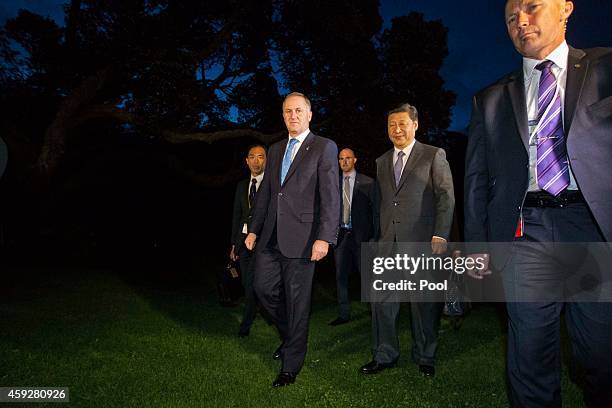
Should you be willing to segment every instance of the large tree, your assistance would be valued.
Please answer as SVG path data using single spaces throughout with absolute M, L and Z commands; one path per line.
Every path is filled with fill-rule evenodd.
M 309 0 L 250 0 L 219 2 L 172 0 L 73 0 L 65 4 L 65 25 L 23 10 L 0 31 L 0 72 L 2 128 L 10 146 L 42 174 L 53 174 L 68 150 L 89 144 L 103 144 L 108 135 L 140 136 L 161 143 L 214 142 L 242 137 L 269 142 L 284 136 L 279 106 L 284 90 L 301 90 L 312 97 L 315 113 L 314 128 L 340 143 L 374 155 L 386 149 L 384 111 L 405 100 L 419 106 L 424 132 L 439 132 L 447 127 L 454 95 L 445 89 L 439 71 L 446 53 L 446 28 L 439 22 L 427 22 L 419 13 L 393 19 L 390 28 L 383 29 L 378 0 L 337 1 Z

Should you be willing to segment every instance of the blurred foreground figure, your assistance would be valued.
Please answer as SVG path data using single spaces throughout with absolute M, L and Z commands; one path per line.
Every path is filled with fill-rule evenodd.
M 561 277 L 559 271 L 569 263 L 545 251 L 537 251 L 538 245 L 554 242 L 603 242 L 612 240 L 612 49 L 599 48 L 580 50 L 568 46 L 565 40 L 566 25 L 574 7 L 572 1 L 554 0 L 508 0 L 504 6 L 508 33 L 517 51 L 523 56 L 522 67 L 474 96 L 465 171 L 465 238 L 472 242 L 513 242 L 514 250 L 501 254 L 491 253 L 490 262 L 501 272 L 506 294 L 509 323 L 507 363 L 512 405 L 518 407 L 561 407 L 560 315 L 563 307 L 574 358 L 585 372 L 584 399 L 588 407 L 612 407 L 612 303 L 546 302 L 512 302 L 516 295 L 539 289 L 544 296 Z M 467 272 L 473 278 L 482 279 L 492 271 L 488 267 Z

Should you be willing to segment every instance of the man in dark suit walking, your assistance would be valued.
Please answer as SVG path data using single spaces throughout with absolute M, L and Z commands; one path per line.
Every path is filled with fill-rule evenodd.
M 361 248 L 361 243 L 370 239 L 373 231 L 373 215 L 372 211 L 374 180 L 366 175 L 356 172 L 355 165 L 357 159 L 352 149 L 346 148 L 339 152 L 339 164 L 342 171 L 341 180 L 341 194 L 342 208 L 338 244 L 334 251 L 334 257 L 336 272 L 337 293 L 339 309 L 339 316 L 329 324 L 333 326 L 349 323 L 351 310 L 348 286 L 350 273 L 355 270 L 360 274 L 361 264 L 360 260 Z
M 436 255 L 443 254 L 446 250 L 452 223 L 455 199 L 451 172 L 443 149 L 420 143 L 414 139 L 418 125 L 418 114 L 416 108 L 407 103 L 388 113 L 388 135 L 394 147 L 376 160 L 377 168 L 375 214 L 378 242 L 431 242 L 431 252 Z M 373 360 L 360 368 L 363 374 L 375 374 L 396 364 L 399 358 L 399 342 L 397 334 L 397 320 L 400 307 L 398 302 L 372 302 Z M 438 302 L 411 302 L 412 358 L 423 375 L 430 377 L 434 375 L 434 357 L 437 346 L 438 329 L 442 305 Z
M 585 371 L 585 403 L 593 407 L 612 407 L 612 307 L 610 303 L 588 303 L 538 300 L 514 302 L 516 294 L 536 289 L 544 298 L 560 278 L 560 271 L 567 266 L 564 261 L 539 248 L 558 242 L 610 242 L 612 236 L 612 50 L 603 48 L 580 50 L 568 46 L 565 40 L 566 25 L 574 7 L 572 1 L 556 0 L 523 1 L 507 0 L 505 8 L 507 30 L 516 49 L 523 57 L 521 68 L 481 91 L 474 97 L 465 172 L 465 239 L 474 243 L 493 242 L 513 242 L 511 251 L 488 254 L 493 266 L 500 271 L 506 293 L 509 322 L 507 363 L 512 405 L 519 407 L 561 407 L 560 368 L 561 364 L 560 337 L 561 310 L 565 307 L 565 318 L 574 356 Z M 473 278 L 482 279 L 492 271 L 485 265 L 483 269 L 467 271 Z
M 309 126 L 312 115 L 310 102 L 306 96 L 300 93 L 290 93 L 283 102 L 283 118 L 289 134 L 288 138 L 272 145 L 269 150 L 264 179 L 258 195 L 249 225 L 249 233 L 245 241 L 247 248 L 253 249 L 257 240 L 257 249 L 255 273 L 255 289 L 261 303 L 273 318 L 283 342 L 273 357 L 282 359 L 282 368 L 272 386 L 278 387 L 292 384 L 303 365 L 306 353 L 312 282 L 316 262 L 326 256 L 330 245 L 336 245 L 340 211 L 338 167 L 336 163 L 337 147 L 333 141 L 310 133 Z
M 250 210 L 254 203 L 256 194 L 263 179 L 266 159 L 266 149 L 260 145 L 254 145 L 249 150 L 245 160 L 250 172 L 250 177 L 239 182 L 236 188 L 233 211 L 230 259 L 239 262 L 242 281 L 245 293 L 245 307 L 238 334 L 239 338 L 249 336 L 251 326 L 255 317 L 257 309 L 257 302 L 253 286 L 254 270 L 255 265 L 251 250 L 247 249 L 244 243 L 247 233 L 247 226 Z

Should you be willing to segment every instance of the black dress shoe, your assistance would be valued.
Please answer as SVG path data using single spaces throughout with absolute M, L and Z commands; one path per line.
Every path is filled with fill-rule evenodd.
M 280 372 L 277 377 L 272 384 L 273 387 L 281 387 L 289 385 L 294 383 L 296 378 L 296 374 L 295 373 L 285 372 Z
M 435 369 L 434 366 L 424 365 L 419 365 L 419 370 L 421 374 L 425 377 L 434 377 L 435 373 Z
M 285 343 L 281 343 L 278 347 L 274 352 L 272 356 L 273 359 L 275 360 L 279 360 L 281 357 L 281 350 L 284 344 Z
M 330 326 L 336 326 L 344 324 L 349 323 L 349 320 L 339 317 L 329 323 Z
M 372 360 L 372 361 L 364 365 L 360 368 L 360 372 L 364 374 L 376 374 L 384 370 L 384 369 L 393 367 L 393 365 L 391 364 L 385 364 L 379 363 L 375 360 Z
M 249 336 L 250 332 L 250 330 L 249 328 L 245 329 L 241 327 L 239 330 L 238 335 L 238 337 L 243 338 Z

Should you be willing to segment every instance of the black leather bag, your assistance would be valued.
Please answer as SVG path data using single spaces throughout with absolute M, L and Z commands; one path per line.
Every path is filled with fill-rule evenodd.
M 238 266 L 235 262 L 230 261 L 225 268 L 220 271 L 217 275 L 217 289 L 220 305 L 229 307 L 236 306 L 236 302 L 242 294 L 242 288 L 240 275 Z

